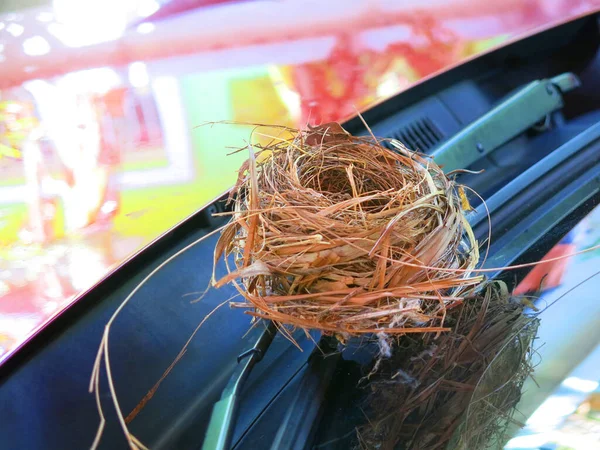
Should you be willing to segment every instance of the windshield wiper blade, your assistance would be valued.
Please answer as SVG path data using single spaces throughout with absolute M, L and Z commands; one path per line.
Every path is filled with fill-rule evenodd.
M 214 405 L 204 442 L 202 448 L 204 450 L 230 450 L 231 446 L 231 441 L 242 388 L 254 366 L 261 360 L 272 342 L 277 331 L 274 322 L 269 321 L 267 326 L 260 335 L 252 347 L 238 356 L 238 365 L 234 371 L 218 402 Z

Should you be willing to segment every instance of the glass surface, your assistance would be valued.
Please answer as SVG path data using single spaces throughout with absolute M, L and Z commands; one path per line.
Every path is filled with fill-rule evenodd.
M 600 304 L 597 293 L 600 287 L 600 250 L 595 250 L 583 254 L 536 266 L 516 289 L 515 293 L 528 296 L 533 306 L 542 311 L 537 341 L 534 345 L 537 349 L 533 362 L 536 366 L 532 377 L 526 381 L 515 419 L 526 424 L 507 445 L 506 449 L 555 449 L 572 450 L 600 448 L 600 437 L 597 419 L 599 407 L 597 395 L 589 395 L 598 390 L 600 379 L 600 329 L 597 322 L 600 312 Z M 596 208 L 546 255 L 545 260 L 571 254 L 600 244 L 600 206 Z
M 208 122 L 231 121 L 297 125 L 344 119 L 374 103 L 396 94 L 420 79 L 543 25 L 594 9 L 594 2 L 523 0 L 496 2 L 468 0 L 433 1 L 268 1 L 197 1 L 197 7 L 168 18 L 153 16 L 182 3 L 151 0 L 56 0 L 32 9 L 0 13 L 0 359 L 119 263 L 233 185 L 243 154 L 229 155 L 231 149 L 246 145 L 252 126 L 224 124 L 200 126 Z

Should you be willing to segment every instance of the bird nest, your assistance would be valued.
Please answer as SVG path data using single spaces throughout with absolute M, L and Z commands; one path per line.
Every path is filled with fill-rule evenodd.
M 403 449 L 420 450 L 439 450 L 502 449 L 510 436 L 510 425 L 523 426 L 514 418 L 515 408 L 520 399 L 523 383 L 533 370 L 531 360 L 539 319 L 524 314 L 524 305 L 517 299 L 510 297 L 503 282 L 489 284 L 477 294 L 466 299 L 462 305 L 449 313 L 447 319 L 453 330 L 434 339 L 432 335 L 422 335 L 414 339 L 397 339 L 391 345 L 390 357 L 379 362 L 377 372 L 368 380 L 363 408 L 369 419 L 367 424 L 357 430 L 357 443 L 354 448 L 385 450 Z
M 444 321 L 448 311 L 461 304 L 467 291 L 481 282 L 481 277 L 470 275 L 479 260 L 478 246 L 465 216 L 459 188 L 430 158 L 408 150 L 397 141 L 386 141 L 393 151 L 374 137 L 353 137 L 335 122 L 301 131 L 283 128 L 284 137 L 275 137 L 268 146 L 250 145 L 250 156 L 241 169 L 231 198 L 234 203 L 233 218 L 223 230 L 215 251 L 215 261 L 232 256 L 234 266 L 228 262 L 228 274 L 214 283 L 216 287 L 232 282 L 246 301 L 232 304 L 249 309 L 247 313 L 286 326 L 320 330 L 342 338 L 367 333 L 401 334 L 449 331 Z

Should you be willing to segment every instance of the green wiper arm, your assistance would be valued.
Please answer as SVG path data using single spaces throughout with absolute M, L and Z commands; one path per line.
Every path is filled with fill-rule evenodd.
M 255 364 L 261 360 L 264 354 L 270 345 L 277 331 L 275 324 L 269 320 L 268 325 L 260 335 L 254 345 L 248 350 L 238 356 L 238 364 L 222 394 L 220 399 L 214 406 L 204 442 L 202 448 L 204 450 L 230 450 L 232 435 L 235 424 L 235 418 L 239 404 L 240 394 L 243 386 Z
M 562 94 L 580 86 L 580 81 L 576 75 L 571 73 L 564 73 L 553 78 L 533 81 L 508 97 L 488 112 L 433 150 L 432 155 L 436 163 L 442 166 L 445 172 L 466 168 L 480 159 L 525 131 L 531 128 L 553 112 L 562 108 L 564 104 Z

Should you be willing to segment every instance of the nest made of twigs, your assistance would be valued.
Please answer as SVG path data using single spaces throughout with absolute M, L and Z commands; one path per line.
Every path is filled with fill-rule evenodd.
M 215 260 L 232 255 L 236 267 L 228 267 L 229 274 L 214 283 L 217 287 L 232 281 L 246 301 L 233 306 L 248 307 L 251 315 L 272 320 L 281 325 L 320 330 L 343 336 L 377 332 L 389 334 L 447 331 L 444 320 L 448 310 L 460 304 L 466 291 L 481 281 L 481 277 L 469 275 L 479 260 L 477 243 L 466 220 L 456 184 L 429 158 L 408 150 L 397 141 L 390 141 L 396 151 L 389 150 L 373 137 L 353 137 L 335 123 L 300 131 L 282 127 L 285 137 L 275 137 L 268 146 L 250 145 L 250 157 L 240 170 L 238 181 L 232 193 L 235 204 L 233 219 L 223 230 L 215 251 Z

